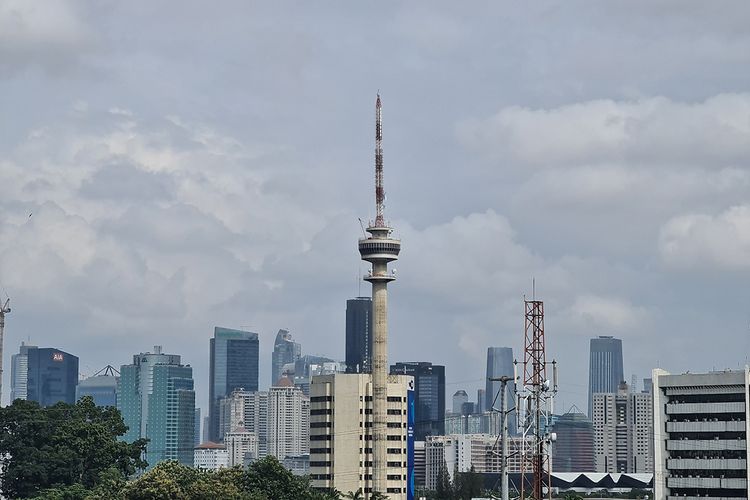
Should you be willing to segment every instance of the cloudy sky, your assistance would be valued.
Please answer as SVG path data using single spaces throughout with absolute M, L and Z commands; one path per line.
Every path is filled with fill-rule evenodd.
M 261 383 L 269 384 L 271 344 L 278 328 L 289 328 L 307 353 L 344 357 L 344 301 L 359 294 L 358 276 L 367 270 L 357 254 L 358 221 L 373 216 L 373 105 L 378 88 L 383 96 L 387 215 L 403 243 L 397 282 L 390 287 L 390 360 L 424 360 L 447 365 L 448 392 L 482 386 L 487 345 L 522 347 L 523 299 L 535 277 L 537 297 L 545 301 L 548 356 L 559 360 L 561 389 L 556 407 L 585 406 L 589 337 L 608 334 L 623 338 L 626 376 L 646 377 L 656 365 L 672 371 L 736 368 L 747 363 L 750 345 L 750 6 L 742 0 L 715 5 L 704 2 L 477 2 L 470 5 L 454 2 L 94 2 L 1 0 L 0 13 L 0 295 L 12 297 L 5 338 L 4 402 L 9 394 L 10 357 L 22 340 L 78 354 L 84 376 L 108 364 L 119 365 L 158 343 L 194 366 L 199 406 L 207 400 L 208 342 L 214 325 L 251 329 L 261 334 Z

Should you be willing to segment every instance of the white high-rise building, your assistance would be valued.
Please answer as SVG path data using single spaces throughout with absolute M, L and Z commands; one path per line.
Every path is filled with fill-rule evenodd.
M 27 399 L 28 377 L 28 350 L 31 348 L 36 348 L 36 346 L 28 345 L 22 342 L 18 353 L 13 355 L 11 361 L 11 394 L 10 403 L 17 399 Z
M 608 473 L 653 473 L 653 445 L 652 396 L 647 393 L 631 393 L 626 383 L 622 382 L 617 393 L 595 393 L 592 397 L 592 411 L 594 435 L 594 452 L 597 472 Z
M 746 366 L 744 370 L 691 374 L 672 375 L 661 369 L 653 370 L 654 429 L 658 430 L 653 437 L 655 454 L 654 487 L 654 500 L 689 500 L 750 498 L 750 478 L 748 437 L 750 433 L 750 368 Z
M 455 471 L 467 473 L 473 466 L 476 473 L 499 473 L 501 469 L 500 442 L 497 435 L 485 434 L 455 434 L 442 436 L 428 436 L 425 445 L 425 485 L 428 490 L 435 490 L 441 470 L 447 473 L 452 482 Z M 513 473 L 520 473 L 522 454 L 518 453 L 511 453 L 508 460 L 508 472 Z M 521 448 L 522 437 L 509 437 L 509 450 L 517 450 Z M 533 467 L 530 457 L 524 470 L 531 471 Z M 532 441 L 527 441 L 528 447 Z
M 229 466 L 244 466 L 248 463 L 258 458 L 258 437 L 252 432 L 247 431 L 244 427 L 239 427 L 225 434 L 224 441 L 228 455 Z
M 268 454 L 276 457 L 281 460 L 288 456 L 297 456 L 309 453 L 309 399 L 303 395 L 301 389 L 294 387 L 289 379 L 283 378 L 281 383 L 286 385 L 270 388 L 268 392 L 268 433 L 267 442 Z
M 373 407 L 372 396 L 373 384 L 371 374 L 336 374 L 314 377 L 311 384 L 310 439 L 310 471 L 313 487 L 322 490 L 336 489 L 345 493 L 361 490 L 367 499 L 373 491 Z M 407 467 L 409 449 L 408 416 L 408 398 L 413 389 L 413 377 L 402 375 L 388 375 L 387 380 L 387 441 L 387 482 L 384 493 L 391 500 L 405 500 L 407 496 L 407 477 L 410 472 Z
M 281 460 L 288 456 L 299 456 L 309 453 L 309 398 L 305 396 L 300 388 L 294 387 L 289 379 L 281 378 L 283 386 L 271 387 L 268 391 L 250 392 L 237 390 L 219 402 L 219 429 L 223 436 L 238 428 L 243 428 L 257 437 L 257 459 L 271 454 Z

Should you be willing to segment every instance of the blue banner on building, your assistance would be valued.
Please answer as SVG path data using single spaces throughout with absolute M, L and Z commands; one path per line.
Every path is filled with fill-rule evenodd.
M 407 414 L 407 500 L 414 500 L 415 496 L 415 479 L 414 438 L 415 416 L 415 400 L 414 381 L 412 380 L 408 383 L 407 400 L 408 405 Z

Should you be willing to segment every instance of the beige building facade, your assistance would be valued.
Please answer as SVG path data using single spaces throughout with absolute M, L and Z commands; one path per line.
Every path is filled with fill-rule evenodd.
M 367 499 L 373 490 L 372 377 L 368 374 L 337 374 L 313 377 L 310 388 L 310 474 L 313 486 L 321 490 L 336 489 L 344 493 L 361 490 Z M 387 379 L 387 484 L 385 493 L 390 500 L 406 500 L 409 453 L 408 412 L 409 393 L 413 388 L 413 377 L 402 375 L 389 375 Z

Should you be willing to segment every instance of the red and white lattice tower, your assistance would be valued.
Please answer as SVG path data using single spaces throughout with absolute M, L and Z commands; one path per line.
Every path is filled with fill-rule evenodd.
M 522 456 L 521 465 L 522 471 L 520 489 L 521 499 L 530 498 L 541 500 L 546 497 L 551 498 L 550 477 L 551 470 L 550 445 L 553 438 L 549 431 L 549 417 L 552 411 L 554 396 L 557 390 L 555 361 L 548 363 L 546 359 L 543 302 L 538 300 L 524 300 L 525 311 L 523 376 L 522 385 L 517 393 L 517 402 L 519 429 L 522 434 Z M 530 492 L 525 480 L 527 472 L 533 472 Z M 553 381 L 548 378 L 548 364 L 552 365 Z M 532 471 L 527 471 L 528 464 L 532 464 Z

